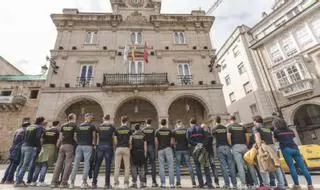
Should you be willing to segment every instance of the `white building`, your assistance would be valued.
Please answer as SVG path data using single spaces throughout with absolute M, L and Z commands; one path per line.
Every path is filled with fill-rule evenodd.
M 318 0 L 295 0 L 283 1 L 277 0 L 273 8 L 273 12 L 265 17 L 250 30 L 253 39 L 250 43 L 250 47 L 253 51 L 253 53 L 257 67 L 261 74 L 264 88 L 269 91 L 273 92 L 276 98 L 274 105 L 278 106 L 287 122 L 296 126 L 302 143 L 307 144 L 320 142 L 320 83 L 319 85 L 320 72 L 320 4 Z
M 252 117 L 256 115 L 261 115 L 265 118 L 270 117 L 273 110 L 272 102 L 266 94 L 265 92 L 249 48 L 249 42 L 250 34 L 248 34 L 249 27 L 243 25 L 237 27 L 221 48 L 217 54 L 217 58 L 216 62 L 219 66 L 219 74 L 220 80 L 223 85 L 223 90 L 228 112 L 236 116 L 239 121 L 245 124 L 252 122 Z

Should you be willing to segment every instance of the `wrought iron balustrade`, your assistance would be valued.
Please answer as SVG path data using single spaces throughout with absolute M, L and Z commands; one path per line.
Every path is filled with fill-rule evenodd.
M 189 85 L 193 84 L 192 79 L 193 79 L 192 75 L 178 75 L 178 83 L 182 85 Z
M 142 73 L 140 74 L 104 74 L 103 85 L 106 86 L 111 86 L 130 85 L 160 85 L 169 84 L 168 79 L 168 74 L 166 73 Z
M 94 78 L 92 77 L 77 77 L 76 86 L 77 87 L 90 87 L 93 83 Z

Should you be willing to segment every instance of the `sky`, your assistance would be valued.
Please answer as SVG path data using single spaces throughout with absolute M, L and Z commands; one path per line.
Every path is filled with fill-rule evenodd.
M 56 35 L 56 29 L 50 17 L 51 13 L 61 13 L 63 8 L 77 8 L 82 12 L 111 12 L 110 0 L 20 0 L 2 0 L 0 8 L 0 55 L 21 70 L 27 74 L 40 74 L 41 70 L 40 67 L 46 63 L 45 56 L 50 55 L 50 51 L 54 46 Z M 244 24 L 252 26 L 260 20 L 263 11 L 270 12 L 274 0 L 224 0 L 221 4 L 212 14 L 216 19 L 211 33 L 211 37 L 214 48 L 219 49 L 224 42 L 234 30 L 236 26 Z M 208 10 L 215 0 L 162 0 L 162 13 L 189 13 L 193 10 Z

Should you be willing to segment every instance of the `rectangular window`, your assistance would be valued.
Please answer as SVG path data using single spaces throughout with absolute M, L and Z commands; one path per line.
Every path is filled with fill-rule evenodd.
M 292 83 L 298 82 L 298 81 L 302 80 L 302 78 L 296 66 L 294 65 L 292 66 L 291 66 L 287 68 L 287 72 L 290 78 Z
M 31 89 L 29 98 L 32 99 L 37 99 L 39 92 L 39 90 L 32 90 Z
M 289 81 L 284 71 L 282 70 L 278 72 L 276 72 L 276 77 L 280 87 L 283 87 L 288 85 L 289 83 Z
M 1 96 L 11 96 L 12 92 L 13 91 L 1 91 Z
M 84 86 L 82 87 L 90 86 L 92 84 L 93 80 L 93 65 L 89 64 L 82 64 L 80 68 L 80 76 L 78 78 L 78 82 L 77 86 Z
M 174 44 L 185 44 L 185 36 L 184 32 L 174 32 L 173 34 L 174 40 Z
M 225 78 L 225 82 L 227 86 L 231 84 L 231 79 L 229 75 L 228 74 Z
M 280 49 L 279 49 L 277 44 L 273 44 L 269 49 L 269 54 L 273 63 L 277 63 L 283 60 L 283 57 L 281 53 Z
M 97 31 L 87 31 L 86 33 L 85 40 L 85 44 L 96 44 L 97 42 Z
M 243 63 L 240 63 L 238 66 L 238 71 L 240 75 L 241 75 L 246 72 L 245 68 Z
M 229 94 L 229 98 L 231 103 L 235 102 L 236 101 L 235 97 L 235 93 L 233 92 Z
M 313 43 L 312 34 L 309 33 L 307 28 L 305 26 L 300 28 L 296 31 L 295 30 L 295 35 L 299 44 L 302 48 L 306 48 L 306 47 L 311 45 Z
M 178 79 L 180 83 L 181 81 L 181 84 L 191 84 L 192 82 L 192 77 L 189 64 L 187 63 L 182 63 L 178 65 Z
M 316 37 L 320 39 L 320 20 L 319 18 L 315 18 L 312 22 L 311 20 L 311 27 Z
M 129 73 L 132 74 L 140 74 L 144 73 L 144 62 L 142 60 L 138 60 L 133 62 L 131 61 L 129 64 Z
M 240 51 L 238 45 L 236 45 L 233 49 L 234 58 L 235 57 L 237 57 L 240 53 Z
M 259 115 L 259 111 L 257 105 L 256 104 L 252 104 L 251 106 L 250 104 L 250 108 L 252 115 L 252 116 L 256 116 Z
M 133 44 L 142 44 L 143 39 L 142 38 L 142 33 L 140 32 L 132 32 L 131 35 L 131 40 Z
M 294 55 L 298 52 L 295 45 L 293 40 L 291 36 L 289 36 L 285 37 L 285 38 L 281 40 L 282 47 L 284 51 L 284 53 L 288 56 L 286 57 L 290 57 Z
M 248 94 L 251 92 L 252 92 L 252 87 L 250 83 L 251 82 L 246 82 L 243 86 L 245 93 Z

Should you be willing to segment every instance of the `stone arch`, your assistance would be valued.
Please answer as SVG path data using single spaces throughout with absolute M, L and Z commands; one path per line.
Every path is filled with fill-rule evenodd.
M 156 103 L 151 99 L 144 96 L 131 96 L 122 99 L 118 101 L 114 110 L 114 118 L 115 124 L 120 124 L 120 117 L 123 115 L 127 115 L 129 118 L 131 124 L 140 123 L 144 123 L 145 119 L 150 118 L 153 120 L 152 124 L 154 127 L 158 126 L 159 110 L 159 109 Z
M 68 99 L 61 104 L 56 111 L 55 115 L 57 119 L 58 119 L 61 121 L 66 121 L 66 115 L 65 113 L 68 108 L 73 105 L 79 102 L 84 101 L 91 101 L 96 103 L 101 109 L 103 113 L 100 114 L 104 115 L 105 112 L 103 104 L 100 100 L 94 97 L 86 95 L 80 95 L 82 96 L 78 96 L 72 97 Z
M 188 124 L 191 117 L 195 117 L 198 121 L 199 123 L 202 122 L 207 122 L 210 118 L 212 112 L 211 112 L 209 107 L 205 100 L 201 97 L 193 94 L 183 94 L 173 98 L 168 105 L 167 111 L 169 118 L 169 123 L 170 127 L 174 127 L 175 123 L 177 119 L 181 120 L 186 126 Z
M 294 118 L 298 110 L 305 105 L 311 104 L 318 105 L 320 106 L 320 102 L 311 100 L 307 101 L 305 101 L 295 104 L 291 110 L 290 108 L 290 110 L 286 116 L 288 116 L 285 118 L 288 118 L 290 122 L 290 124 L 294 124 Z

